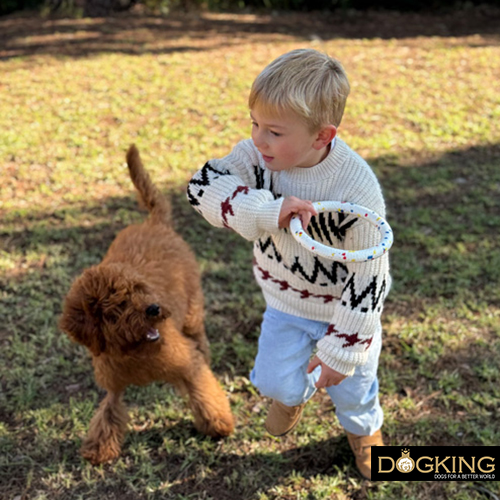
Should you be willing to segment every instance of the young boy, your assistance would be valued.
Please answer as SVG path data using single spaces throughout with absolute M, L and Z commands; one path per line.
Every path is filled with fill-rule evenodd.
M 266 67 L 253 83 L 249 99 L 250 114 L 252 122 L 252 139 L 242 141 L 224 158 L 211 160 L 194 175 L 188 186 L 188 198 L 192 206 L 214 226 L 231 228 L 248 240 L 254 241 L 254 274 L 263 292 L 267 306 L 263 319 L 255 365 L 251 373 L 251 381 L 263 395 L 273 399 L 265 425 L 269 433 L 279 437 L 287 433 L 298 423 L 305 404 L 318 388 L 325 388 L 336 407 L 336 414 L 345 430 L 359 470 L 364 477 L 371 478 L 371 446 L 383 444 L 381 430 L 383 415 L 378 398 L 377 366 L 381 345 L 381 310 L 390 286 L 388 255 L 365 263 L 338 263 L 315 256 L 296 242 L 288 229 L 291 216 L 298 214 L 314 239 L 332 247 L 357 250 L 378 244 L 379 236 L 375 228 L 364 221 L 337 213 L 317 214 L 311 202 L 328 200 L 347 201 L 367 207 L 385 217 L 385 205 L 380 186 L 368 164 L 336 136 L 350 88 L 345 72 L 339 62 L 316 50 L 302 49 L 284 54 Z M 316 346 L 318 353 L 310 360 Z

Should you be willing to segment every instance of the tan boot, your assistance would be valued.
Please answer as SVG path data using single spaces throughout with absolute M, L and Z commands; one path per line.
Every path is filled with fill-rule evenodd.
M 265 424 L 266 430 L 271 434 L 278 437 L 285 435 L 293 429 L 300 420 L 305 404 L 294 406 L 287 406 L 276 400 L 273 400 L 269 410 Z
M 371 446 L 384 446 L 382 434 L 380 429 L 370 436 L 360 436 L 347 432 L 348 441 L 355 456 L 357 466 L 359 471 L 364 478 L 371 480 Z

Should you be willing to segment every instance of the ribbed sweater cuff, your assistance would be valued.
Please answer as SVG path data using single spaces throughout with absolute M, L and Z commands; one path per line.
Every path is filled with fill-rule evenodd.
M 334 315 L 334 321 L 335 327 L 339 332 L 353 334 L 358 333 L 360 337 L 371 337 L 378 329 L 380 322 L 381 312 L 368 312 L 364 313 L 352 310 L 339 304 L 338 303 Z
M 266 203 L 256 208 L 256 222 L 259 229 L 263 230 L 268 233 L 273 234 L 277 234 L 279 231 L 279 216 L 284 199 L 285 198 L 280 198 L 267 203 Z
M 368 351 L 375 335 L 380 334 L 380 314 L 374 313 L 361 313 L 352 311 L 338 305 L 334 315 L 335 321 L 332 325 L 335 331 L 326 336 L 318 342 L 318 357 L 326 364 L 333 369 L 347 375 L 351 375 L 356 366 L 365 364 L 368 358 Z
M 355 367 L 366 363 L 368 355 L 365 345 L 361 346 L 361 349 L 349 350 L 342 346 L 343 342 L 337 342 L 329 336 L 326 336 L 317 343 L 318 350 L 317 354 L 320 359 L 331 368 L 347 375 L 351 375 Z
M 317 355 L 320 360 L 329 367 L 338 372 L 344 375 L 348 376 L 352 376 L 355 370 L 355 366 L 351 363 L 337 359 L 337 358 L 328 354 L 324 351 L 318 351 Z

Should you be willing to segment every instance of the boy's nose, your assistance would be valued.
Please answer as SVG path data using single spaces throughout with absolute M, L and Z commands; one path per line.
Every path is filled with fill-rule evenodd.
M 252 135 L 252 139 L 254 143 L 254 144 L 258 149 L 262 149 L 265 148 L 265 143 L 262 138 L 261 134 L 257 133 L 253 133 Z

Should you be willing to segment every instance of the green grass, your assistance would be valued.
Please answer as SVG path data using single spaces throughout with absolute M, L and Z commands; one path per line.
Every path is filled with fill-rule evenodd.
M 391 445 L 497 445 L 500 441 L 498 421 L 500 357 L 500 170 L 500 97 L 494 85 L 500 71 L 500 37 L 466 28 L 476 17 L 470 14 L 456 14 L 464 31 L 452 37 L 438 36 L 448 18 L 416 16 L 428 36 L 413 32 L 391 39 L 393 16 L 373 34 L 373 22 L 381 16 L 325 19 L 304 15 L 288 17 L 221 16 L 52 21 L 12 17 L 0 18 L 0 31 L 6 34 L 0 45 L 0 309 L 0 499 L 176 499 L 252 500 L 333 499 L 478 499 L 500 492 L 495 483 L 365 482 L 357 474 L 350 451 L 326 394 L 320 391 L 308 405 L 295 433 L 281 440 L 268 436 L 263 428 L 268 402 L 260 398 L 247 378 L 255 355 L 264 302 L 251 273 L 251 245 L 229 231 L 212 228 L 188 206 L 184 193 L 186 181 L 208 159 L 226 154 L 234 143 L 250 134 L 246 97 L 253 78 L 267 62 L 283 52 L 306 45 L 327 51 L 343 61 L 353 85 L 340 135 L 373 164 L 384 189 L 396 241 L 391 256 L 394 285 L 384 313 L 384 346 L 380 367 L 381 397 L 385 412 L 384 434 Z M 120 228 L 142 219 L 124 164 L 124 150 L 135 141 L 155 181 L 173 201 L 177 228 L 195 250 L 202 270 L 214 369 L 228 393 L 238 422 L 234 436 L 219 442 L 197 435 L 185 402 L 168 387 L 160 384 L 127 390 L 126 398 L 132 419 L 121 458 L 112 464 L 92 468 L 77 453 L 102 392 L 96 387 L 88 354 L 56 329 L 62 301 L 74 276 L 100 259 Z

